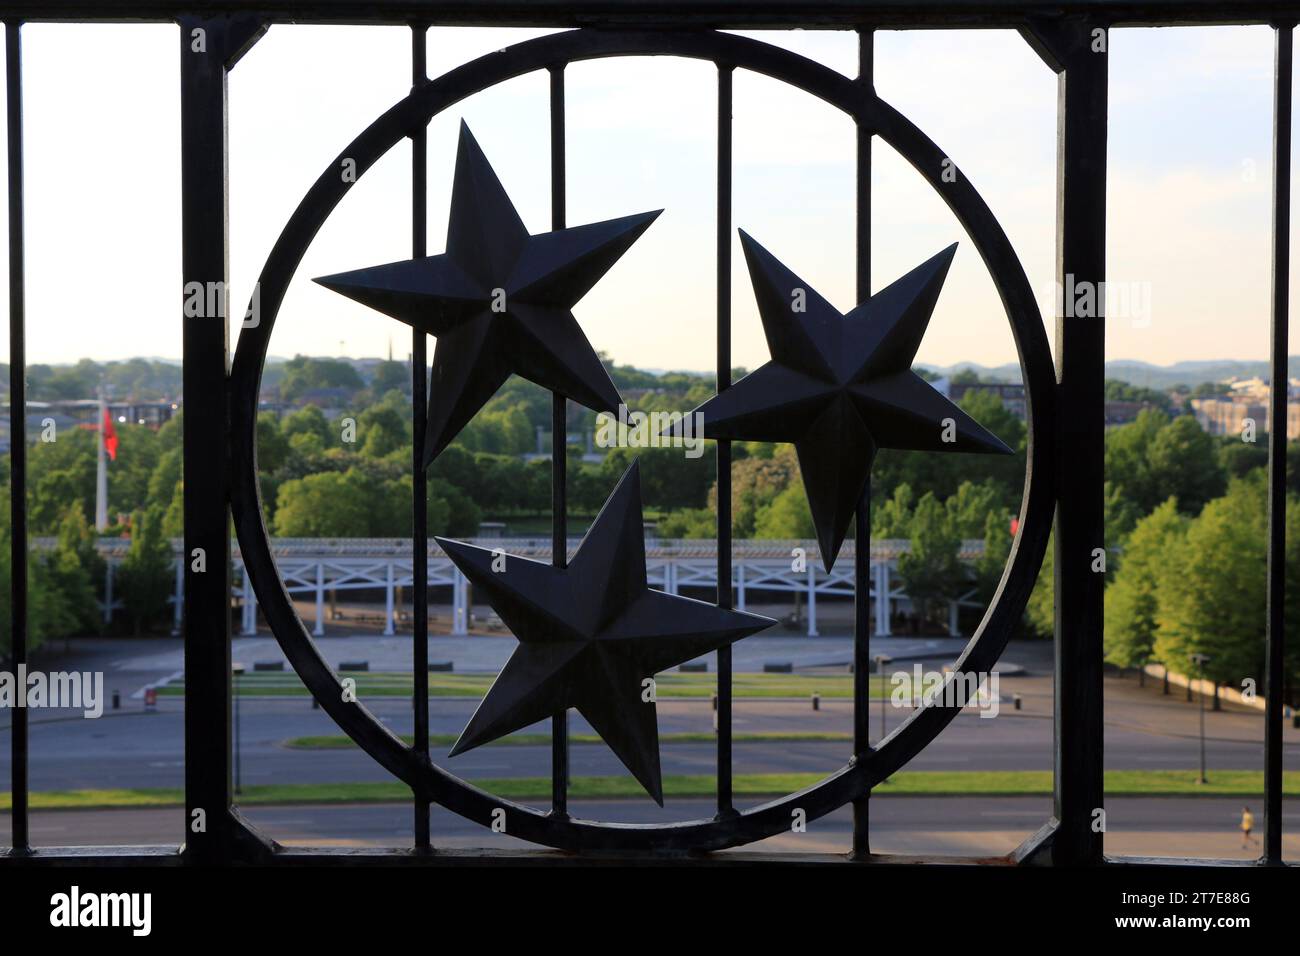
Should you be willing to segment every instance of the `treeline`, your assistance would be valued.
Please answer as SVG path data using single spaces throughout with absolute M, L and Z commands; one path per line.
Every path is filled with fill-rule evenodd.
M 1204 676 L 1222 684 L 1262 687 L 1264 672 L 1267 538 L 1267 434 L 1255 442 L 1208 436 L 1189 415 L 1171 419 L 1153 410 L 1142 414 L 1134 423 L 1108 431 L 1106 446 L 1106 579 L 1104 633 L 1106 660 L 1125 668 L 1159 661 L 1176 672 L 1199 675 L 1192 655 L 1208 655 Z M 1288 444 L 1285 452 L 1287 493 L 1286 630 L 1300 626 L 1300 557 L 1300 446 Z M 1050 548 L 1026 616 L 1037 632 L 1050 635 L 1053 615 L 1052 556 Z M 1288 699 L 1293 699 L 1300 670 L 1300 649 L 1292 647 L 1284 668 Z
M 1222 681 L 1262 680 L 1265 541 L 1262 476 L 1267 457 L 1267 435 L 1255 443 L 1209 437 L 1190 415 L 1171 417 L 1157 407 L 1106 433 L 1106 648 L 1108 659 L 1124 667 L 1155 659 L 1186 671 L 1192 653 L 1210 654 L 1206 675 Z M 306 401 L 328 389 L 337 418 L 308 403 L 282 416 L 264 412 L 258 420 L 259 471 L 267 526 L 278 537 L 403 537 L 411 535 L 411 423 L 408 372 L 403 362 L 375 363 L 367 381 L 346 361 L 297 358 L 268 368 L 268 378 L 283 400 Z M 969 391 L 961 406 L 1016 451 L 1010 456 L 880 451 L 872 473 L 872 536 L 911 541 L 898 573 L 923 622 L 942 622 L 950 603 L 968 595 L 987 601 L 1002 574 L 1023 489 L 1026 447 L 1025 425 L 988 392 Z M 472 537 L 483 520 L 506 521 L 514 533 L 545 533 L 551 504 L 550 461 L 525 461 L 520 454 L 536 449 L 538 426 L 549 432 L 551 397 L 545 390 L 513 378 L 428 470 L 429 532 Z M 96 431 L 77 429 L 29 449 L 28 518 L 32 535 L 56 538 L 55 549 L 32 554 L 32 632 L 41 639 L 100 630 L 103 570 L 92 546 Z M 169 539 L 182 534 L 180 416 L 156 431 L 128 424 L 118 426 L 119 452 L 109 471 L 110 534 L 131 537 L 131 557 L 114 584 L 128 608 L 115 628 L 143 632 L 166 623 L 172 583 Z M 714 445 L 707 442 L 703 456 L 690 460 L 681 449 L 611 449 L 600 462 L 583 461 L 581 445 L 568 448 L 568 501 L 574 534 L 596 513 L 631 460 L 639 457 L 647 516 L 662 537 L 714 537 L 717 512 Z M 731 507 L 734 538 L 811 539 L 815 533 L 791 446 L 734 442 Z M 608 364 L 630 408 L 646 411 L 689 411 L 713 393 L 711 377 L 681 373 L 659 375 Z M 1025 618 L 1025 632 L 1048 635 L 1053 628 L 1052 559 L 1050 550 Z M 1300 498 L 1300 446 L 1287 447 L 1287 481 L 1291 494 Z M 1110 398 L 1161 405 L 1150 391 L 1108 386 Z M 962 539 L 983 539 L 985 555 L 971 566 L 958 560 Z M 590 411 L 569 405 L 570 433 L 595 428 Z M 8 459 L 0 459 L 0 494 L 8 495 Z M 1300 622 L 1299 599 L 1288 604 L 1288 628 Z M 1289 533 L 1289 549 L 1300 547 L 1300 536 Z M 1287 575 L 1300 574 L 1289 553 Z M 0 536 L 9 534 L 6 512 Z
M 92 634 L 143 634 L 171 619 L 175 560 L 170 540 L 163 534 L 160 509 L 138 510 L 115 531 L 130 536 L 129 550 L 114 572 L 114 600 L 121 603 L 121 613 L 106 622 L 103 612 L 106 590 L 105 563 L 96 550 L 97 535 L 77 502 L 69 502 L 63 510 L 52 548 L 28 547 L 28 649 L 32 649 L 49 640 Z M 0 593 L 9 596 L 12 578 L 12 525 L 7 506 L 0 515 Z M 8 611 L 0 619 L 0 661 L 6 658 L 12 646 L 12 622 Z
M 93 546 L 98 430 L 92 426 L 64 429 L 28 447 L 27 512 L 29 535 L 56 539 L 54 549 L 32 548 L 29 563 L 30 645 L 74 634 L 144 632 L 169 625 L 174 577 L 170 540 L 183 534 L 182 413 L 157 430 L 128 423 L 117 424 L 117 458 L 109 464 L 108 527 L 102 535 L 130 538 L 129 556 L 115 573 L 114 596 L 126 609 L 108 626 L 103 622 L 104 567 Z M 412 534 L 412 442 L 409 397 L 396 388 L 375 399 L 376 375 L 331 422 L 318 406 L 308 404 L 282 417 L 270 412 L 259 415 L 257 445 L 264 512 L 270 533 L 280 537 L 406 537 Z M 509 424 L 519 414 L 550 415 L 550 394 L 516 381 L 436 461 L 428 473 L 428 531 L 433 534 L 473 537 L 486 517 L 528 526 L 528 518 L 550 514 L 552 469 L 548 460 L 526 462 L 517 455 L 477 449 L 521 445 L 532 427 Z M 704 506 L 715 473 L 712 449 L 699 459 L 686 460 L 679 450 L 650 450 L 642 456 L 643 494 L 649 507 Z M 597 512 L 636 452 L 616 448 L 600 462 L 583 462 L 581 448 L 569 448 L 568 497 L 575 532 Z M 9 592 L 9 456 L 0 457 L 1 594 Z M 336 380 L 328 360 L 287 364 L 291 388 L 296 375 Z M 0 630 L 0 655 L 9 645 L 7 614 Z M 507 442 L 500 439 L 511 427 L 518 434 Z
M 391 391 L 384 399 L 357 415 L 328 421 L 320 410 L 310 405 L 281 419 L 263 413 L 258 422 L 258 460 L 265 514 L 272 533 L 281 537 L 401 537 L 411 535 L 412 452 L 410 410 L 404 395 Z M 428 471 L 429 533 L 472 537 L 483 520 L 504 520 L 549 514 L 551 503 L 551 467 L 549 459 L 526 461 L 517 456 L 472 450 L 471 443 L 458 439 L 439 456 Z M 713 477 L 713 452 L 688 461 L 679 450 L 659 449 L 641 455 L 643 496 L 649 508 L 667 508 L 682 502 L 704 505 Z M 583 461 L 580 448 L 568 448 L 568 508 L 578 518 L 594 516 L 636 453 L 631 449 L 612 449 L 600 463 Z
M 120 361 L 96 362 L 87 358 L 68 366 L 54 366 L 43 364 L 31 364 L 26 367 L 27 398 L 34 402 L 86 399 L 95 398 L 101 383 L 105 386 L 111 398 L 147 401 L 175 398 L 181 391 L 182 370 L 179 361 L 175 363 L 138 358 Z M 0 383 L 7 391 L 10 375 L 9 365 L 0 364 Z

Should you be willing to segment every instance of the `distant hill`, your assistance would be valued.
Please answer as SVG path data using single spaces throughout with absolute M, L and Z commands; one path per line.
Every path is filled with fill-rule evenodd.
M 137 358 L 100 364 L 84 359 L 80 364 L 28 365 L 29 397 L 33 400 L 93 396 L 93 384 L 103 373 L 116 388 L 115 394 L 149 398 L 180 393 L 180 362 L 169 358 Z M 1138 386 L 1164 390 L 1180 385 L 1193 386 L 1201 383 L 1218 381 L 1231 377 L 1268 377 L 1267 361 L 1217 360 L 1182 361 L 1165 366 L 1129 359 L 1106 362 L 1106 376 Z M 632 366 L 617 366 L 622 378 L 637 378 L 637 382 L 620 381 L 620 387 L 649 387 L 649 383 L 640 379 L 666 379 L 678 386 L 676 379 L 712 380 L 712 372 L 637 368 Z M 1009 363 L 993 367 L 967 362 L 948 366 L 920 365 L 936 374 L 946 376 L 961 370 L 974 370 L 983 380 L 1017 382 L 1021 379 L 1019 364 Z M 287 359 L 275 356 L 267 358 L 262 385 L 277 385 L 285 374 Z M 382 358 L 355 358 L 343 356 L 336 359 L 354 367 L 367 381 Z M 1289 377 L 1300 377 L 1300 355 L 1292 355 L 1288 363 Z M 9 365 L 0 362 L 0 391 L 8 391 Z
M 1212 360 L 1183 361 L 1165 366 L 1134 360 L 1123 359 L 1106 362 L 1107 377 L 1139 386 L 1163 390 L 1180 385 L 1194 386 L 1203 382 L 1216 382 L 1233 376 L 1245 378 L 1256 376 L 1268 378 L 1268 361 Z M 1018 382 L 1021 378 L 1019 365 L 1011 363 L 990 368 L 970 362 L 943 367 L 930 365 L 923 366 L 940 375 L 949 375 L 964 369 L 974 370 L 982 379 Z M 1288 377 L 1300 377 L 1300 356 L 1292 355 L 1288 361 Z

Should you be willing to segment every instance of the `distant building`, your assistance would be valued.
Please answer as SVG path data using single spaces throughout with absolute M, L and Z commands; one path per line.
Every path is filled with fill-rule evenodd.
M 315 405 L 326 413 L 326 417 L 333 417 L 330 412 L 337 414 L 337 410 L 348 406 L 352 398 L 354 390 L 344 387 L 335 386 L 306 389 L 298 397 L 298 406 Z
M 1253 421 L 1257 433 L 1262 434 L 1269 432 L 1268 407 L 1264 402 L 1235 400 L 1235 396 L 1231 398 L 1192 399 L 1191 403 L 1197 420 L 1207 433 L 1214 435 L 1241 435 L 1247 419 Z M 1288 402 L 1286 436 L 1288 440 L 1300 439 L 1300 402 Z M 1267 386 L 1265 386 L 1265 399 L 1267 399 Z
M 1134 421 L 1142 411 L 1149 409 L 1159 410 L 1159 407 L 1149 402 L 1109 400 L 1104 403 L 1104 413 L 1107 426 L 1116 426 L 1130 423 Z
M 97 428 L 99 424 L 99 407 L 97 399 L 82 399 L 45 402 L 30 401 L 26 403 L 26 426 L 28 441 L 33 442 L 39 439 L 45 419 L 53 420 L 57 432 L 72 428 Z M 156 430 L 172 418 L 179 409 L 179 402 L 165 401 L 108 401 L 105 406 L 114 423 L 143 425 Z M 9 452 L 11 444 L 10 435 L 9 404 L 0 405 L 0 453 Z
M 1026 419 L 1026 407 L 1025 390 L 1022 383 L 955 383 L 945 377 L 931 382 L 932 386 L 958 404 L 968 394 L 975 392 L 992 393 L 1000 399 L 1004 407 L 1021 420 Z

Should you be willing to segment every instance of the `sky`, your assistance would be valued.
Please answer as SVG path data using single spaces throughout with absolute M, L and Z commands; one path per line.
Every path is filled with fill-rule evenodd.
M 1128 291 L 1132 306 L 1107 318 L 1107 357 L 1165 364 L 1190 359 L 1265 359 L 1268 351 L 1273 33 L 1264 27 L 1113 30 L 1110 37 L 1108 269 L 1113 291 Z M 174 25 L 33 25 L 24 28 L 29 363 L 181 355 L 178 42 Z M 623 363 L 658 369 L 711 369 L 714 362 L 715 69 L 711 64 L 672 58 L 630 58 L 575 64 L 567 70 L 568 223 L 574 225 L 658 208 L 666 211 L 574 311 L 594 346 Z M 345 144 L 409 90 L 409 33 L 404 28 L 274 26 L 229 78 L 231 297 L 241 312 L 271 246 L 306 189 Z M 934 140 L 981 193 L 1012 241 L 1048 322 L 1054 309 L 1056 78 L 1016 34 L 1002 31 L 919 31 L 876 34 L 876 89 Z M 742 70 L 735 78 L 733 220 L 839 308 L 854 307 L 852 122 L 822 101 Z M 295 276 L 271 340 L 271 355 L 407 355 L 409 328 L 313 284 L 310 278 L 408 257 L 410 150 L 402 142 L 358 182 L 324 226 Z M 916 361 L 936 365 L 1015 362 L 1009 326 L 990 278 L 957 220 L 904 161 L 877 139 L 873 167 L 873 289 L 880 288 L 955 241 L 959 250 Z M 535 73 L 497 86 L 436 117 L 429 127 L 429 253 L 443 249 L 458 123 L 467 121 L 532 233 L 549 229 L 548 84 Z M 429 32 L 430 75 L 545 31 L 456 29 Z M 752 368 L 769 358 L 738 242 L 733 248 L 734 363 Z M 753 33 L 851 75 L 857 67 L 856 36 L 843 31 Z

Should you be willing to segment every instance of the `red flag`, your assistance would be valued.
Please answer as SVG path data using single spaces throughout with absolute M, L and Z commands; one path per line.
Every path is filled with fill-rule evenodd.
M 1010 523 L 1010 532 L 1013 537 L 1017 534 L 1019 527 L 1018 517 L 1012 517 Z
M 112 421 L 107 409 L 105 409 L 102 427 L 102 432 L 104 447 L 107 454 L 110 459 L 115 461 L 118 445 L 118 438 Z

